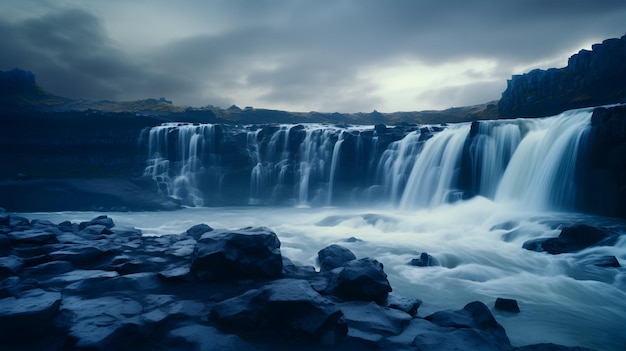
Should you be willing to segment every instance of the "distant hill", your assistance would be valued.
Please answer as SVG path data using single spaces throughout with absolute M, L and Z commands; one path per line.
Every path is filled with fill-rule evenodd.
M 431 124 L 465 122 L 488 119 L 526 117 L 540 117 L 554 115 L 570 109 L 626 102 L 626 35 L 619 38 L 608 39 L 592 46 L 592 50 L 582 50 L 570 57 L 566 67 L 543 70 L 537 69 L 521 75 L 515 75 L 509 80 L 500 100 L 477 105 L 438 110 L 383 113 L 377 111 L 353 113 L 295 112 L 247 107 L 242 109 L 234 105 L 226 109 L 209 105 L 204 107 L 177 106 L 164 98 L 126 101 L 75 99 L 54 95 L 38 85 L 34 73 L 15 68 L 9 71 L 0 71 L 0 113 L 75 112 L 82 112 L 92 115 L 120 114 L 160 118 L 164 120 L 215 123 L 259 124 L 280 123 L 386 124 L 390 125 L 407 124 Z
M 117 113 L 132 113 L 142 116 L 157 116 L 172 120 L 182 120 L 194 122 L 254 124 L 281 123 L 297 123 L 396 124 L 406 123 L 427 124 L 465 122 L 483 119 L 497 119 L 497 101 L 473 106 L 459 107 L 438 111 L 426 111 L 383 113 L 377 111 L 356 113 L 295 112 L 247 107 L 243 109 L 233 106 L 226 109 L 213 106 L 198 107 L 177 106 L 164 98 L 129 101 L 74 99 L 55 95 L 37 85 L 34 73 L 18 69 L 4 72 L 0 71 L 0 109 L 5 112 L 71 112 L 82 111 L 102 114 Z

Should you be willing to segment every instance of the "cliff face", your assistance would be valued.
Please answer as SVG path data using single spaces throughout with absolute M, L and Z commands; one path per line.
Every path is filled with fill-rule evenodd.
M 583 50 L 569 58 L 567 67 L 556 69 L 541 70 L 537 69 L 522 75 L 514 75 L 507 83 L 507 88 L 503 93 L 499 105 L 499 111 L 500 117 L 541 117 L 553 115 L 569 109 L 602 105 L 622 102 L 626 102 L 626 35 L 620 38 L 608 39 L 599 44 L 592 45 L 592 50 Z
M 608 216 L 625 217 L 626 213 L 626 105 L 607 108 L 599 107 L 594 110 L 589 131 L 581 146 L 584 151 L 582 155 L 583 159 L 583 166 L 578 172 L 579 193 L 577 207 L 584 211 Z

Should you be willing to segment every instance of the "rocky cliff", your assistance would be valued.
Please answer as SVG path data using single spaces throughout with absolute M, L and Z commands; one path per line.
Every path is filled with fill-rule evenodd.
M 553 115 L 570 109 L 626 102 L 626 35 L 619 38 L 608 39 L 599 44 L 592 45 L 592 50 L 582 50 L 569 58 L 567 67 L 544 70 L 537 69 L 521 75 L 515 75 L 510 79 L 499 103 L 499 111 L 500 117 L 540 117 Z

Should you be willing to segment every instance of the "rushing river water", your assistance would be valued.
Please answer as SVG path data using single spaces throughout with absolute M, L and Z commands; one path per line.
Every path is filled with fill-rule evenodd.
M 527 344 L 545 342 L 591 347 L 600 350 L 626 350 L 626 271 L 622 268 L 603 268 L 584 263 L 586 259 L 601 256 L 615 256 L 623 266 L 626 262 L 626 236 L 622 236 L 614 246 L 590 248 L 574 254 L 551 255 L 522 249 L 522 243 L 533 238 L 559 235 L 557 225 L 581 222 L 592 225 L 625 228 L 625 223 L 616 220 L 571 213 L 530 212 L 512 204 L 504 205 L 480 196 L 471 200 L 441 205 L 428 209 L 401 210 L 396 207 L 341 208 L 271 207 L 199 207 L 170 212 L 132 212 L 106 213 L 120 226 L 133 226 L 141 229 L 145 235 L 179 234 L 195 224 L 205 223 L 215 228 L 239 228 L 249 226 L 267 226 L 276 232 L 282 242 L 281 253 L 299 265 L 316 265 L 317 251 L 335 242 L 350 249 L 359 257 L 372 257 L 383 263 L 394 291 L 403 296 L 421 298 L 424 302 L 419 311 L 421 317 L 438 310 L 462 308 L 469 301 L 480 300 L 490 306 L 498 321 L 505 327 L 513 345 L 519 346 Z M 90 219 L 102 213 L 92 212 L 22 213 L 28 218 L 48 219 L 56 223 L 66 220 L 77 222 Z M 501 312 L 493 309 L 496 297 L 517 299 L 521 310 L 519 314 Z M 411 259 L 419 257 L 421 252 L 428 252 L 440 262 L 442 266 L 428 267 L 414 267 L 407 264 Z

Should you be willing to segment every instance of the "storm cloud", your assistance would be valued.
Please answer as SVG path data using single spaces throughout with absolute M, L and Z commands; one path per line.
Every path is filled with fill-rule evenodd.
M 326 2 L 288 0 L 234 1 L 135 1 L 131 3 L 120 1 L 34 0 L 0 5 L 0 32 L 4 34 L 0 44 L 0 71 L 17 67 L 35 72 L 41 85 L 56 94 L 72 97 L 124 100 L 164 96 L 178 104 L 195 106 L 216 105 L 226 107 L 231 104 L 302 111 L 338 111 L 343 112 L 417 110 L 476 104 L 498 99 L 510 76 L 537 67 L 564 66 L 569 56 L 593 43 L 625 34 L 626 2 L 621 0 L 549 2 L 532 0 L 510 2 L 496 1 L 399 1 L 349 0 Z

